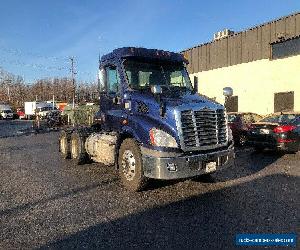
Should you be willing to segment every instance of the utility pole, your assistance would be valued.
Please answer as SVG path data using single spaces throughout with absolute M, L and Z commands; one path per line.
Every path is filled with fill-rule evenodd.
M 12 82 L 11 79 L 7 79 L 6 81 L 7 87 L 7 92 L 8 100 L 10 103 L 11 99 L 10 84 Z
M 75 94 L 76 90 L 75 75 L 76 73 L 74 69 L 74 57 L 70 57 L 71 65 L 70 71 L 71 71 L 72 86 L 73 90 L 72 93 L 73 91 L 72 97 L 73 101 L 72 106 L 74 110 L 75 106 Z
M 54 110 L 55 104 L 55 89 L 54 82 L 54 78 L 52 78 L 52 86 L 53 90 L 52 103 L 52 110 Z
M 10 103 L 10 86 L 8 84 L 7 89 L 8 100 Z

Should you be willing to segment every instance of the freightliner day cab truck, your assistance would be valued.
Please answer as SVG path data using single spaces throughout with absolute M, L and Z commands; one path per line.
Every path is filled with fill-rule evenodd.
M 99 69 L 100 110 L 95 117 L 95 123 L 92 127 L 76 128 L 62 131 L 59 142 L 61 155 L 66 159 L 70 158 L 78 165 L 90 160 L 117 168 L 121 181 L 126 188 L 133 191 L 138 191 L 143 189 L 149 179 L 174 179 L 187 178 L 211 173 L 233 164 L 234 156 L 234 147 L 231 132 L 227 125 L 227 119 L 224 107 L 201 96 L 197 92 L 197 83 L 192 86 L 188 73 L 185 66 L 188 62 L 181 54 L 153 49 L 128 47 L 117 49 L 101 58 Z

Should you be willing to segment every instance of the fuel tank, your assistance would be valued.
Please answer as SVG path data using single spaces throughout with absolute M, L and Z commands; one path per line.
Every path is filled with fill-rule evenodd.
M 107 165 L 113 165 L 115 162 L 115 152 L 116 148 L 117 136 L 115 133 L 92 133 L 86 140 L 85 145 L 86 151 L 89 155 L 93 161 Z

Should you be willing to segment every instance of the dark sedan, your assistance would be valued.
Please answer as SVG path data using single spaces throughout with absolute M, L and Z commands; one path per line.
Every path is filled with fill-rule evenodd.
M 241 146 L 245 145 L 246 141 L 246 136 L 247 132 L 251 127 L 252 124 L 260 120 L 262 117 L 257 114 L 246 112 L 248 113 L 242 112 L 229 112 L 228 115 L 228 124 L 232 131 L 234 141 L 236 145 L 240 145 Z
M 253 124 L 247 135 L 248 142 L 247 143 L 252 146 L 258 151 L 260 151 L 266 148 L 292 152 L 296 152 L 300 150 L 300 113 L 292 112 L 284 112 L 280 113 L 276 113 L 268 116 L 264 118 L 258 122 Z

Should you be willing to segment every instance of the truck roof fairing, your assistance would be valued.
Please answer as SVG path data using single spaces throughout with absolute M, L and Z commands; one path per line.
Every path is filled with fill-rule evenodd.
M 183 55 L 178 53 L 161 50 L 132 47 L 122 47 L 124 48 L 119 48 L 112 51 L 112 52 L 101 57 L 101 64 L 109 60 L 115 59 L 136 58 L 145 58 L 155 60 L 163 60 L 177 62 L 181 62 L 188 63 L 188 60 L 185 59 Z

